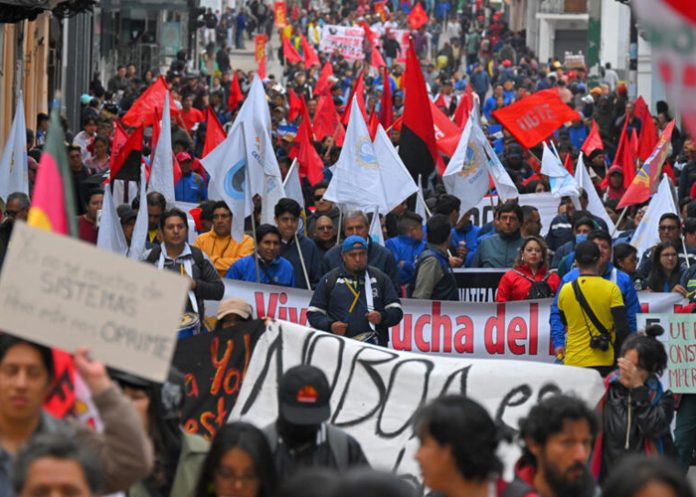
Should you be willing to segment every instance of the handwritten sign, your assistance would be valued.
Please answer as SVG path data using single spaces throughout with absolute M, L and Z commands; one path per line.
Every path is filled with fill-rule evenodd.
M 242 384 L 254 345 L 266 327 L 263 320 L 254 320 L 249 322 L 241 323 L 232 328 L 192 336 L 178 341 L 172 364 L 184 375 L 185 385 L 185 396 L 182 411 L 182 425 L 187 432 L 194 433 L 210 439 L 225 422 L 235 403 Z
M 89 346 L 92 354 L 109 365 L 155 381 L 165 381 L 176 342 L 177 330 L 188 289 L 188 280 L 172 272 L 159 271 L 152 266 L 124 258 L 70 238 L 29 227 L 23 223 L 16 223 L 0 280 L 0 330 L 49 346 L 71 351 L 80 346 Z
M 639 316 L 638 328 L 642 329 L 653 324 L 658 324 L 664 328 L 665 332 L 660 338 L 666 348 L 668 359 L 668 368 L 661 381 L 665 387 L 670 389 L 675 393 L 696 393 L 696 317 L 692 314 L 644 314 Z

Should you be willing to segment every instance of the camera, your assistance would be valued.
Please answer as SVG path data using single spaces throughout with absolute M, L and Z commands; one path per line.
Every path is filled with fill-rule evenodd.
M 599 335 L 595 335 L 591 336 L 590 343 L 590 347 L 597 350 L 606 351 L 608 350 L 610 341 L 608 337 L 603 334 Z

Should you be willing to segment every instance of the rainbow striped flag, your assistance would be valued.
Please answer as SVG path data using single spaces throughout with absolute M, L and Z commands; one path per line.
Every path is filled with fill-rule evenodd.
M 51 115 L 46 144 L 41 156 L 27 221 L 29 225 L 45 230 L 77 237 L 77 219 L 75 210 L 74 191 L 71 172 L 68 165 L 64 132 L 58 118 L 59 106 L 55 103 Z

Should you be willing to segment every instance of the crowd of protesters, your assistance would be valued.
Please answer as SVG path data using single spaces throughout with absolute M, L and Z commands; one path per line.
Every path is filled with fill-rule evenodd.
M 637 334 L 638 291 L 674 292 L 691 299 L 696 290 L 696 145 L 685 132 L 675 127 L 664 173 L 672 177 L 680 212 L 660 216 L 659 242 L 639 257 L 628 242 L 645 213 L 647 202 L 621 210 L 616 207 L 626 190 L 623 167 L 614 164 L 625 133 L 639 135 L 648 118 L 659 135 L 674 118 L 666 102 L 659 102 L 654 112 L 638 113 L 625 85 L 608 63 L 599 82 L 589 83 L 586 67 L 554 58 L 542 62 L 524 43 L 524 34 L 510 30 L 504 16 L 479 2 L 432 0 L 422 3 L 429 20 L 417 28 L 410 28 L 411 2 L 386 1 L 379 13 L 363 0 L 288 3 L 288 25 L 275 30 L 272 6 L 257 0 L 221 12 L 205 11 L 201 36 L 205 49 L 196 68 L 182 50 L 163 75 L 180 114 L 172 123 L 172 148 L 182 175 L 175 187 L 176 201 L 198 205 L 190 213 L 168 204 L 161 192 L 149 192 L 145 206 L 126 188 L 117 199 L 119 220 L 129 243 L 139 209 L 148 209 L 147 263 L 187 273 L 192 282 L 187 311 L 205 316 L 204 301 L 224 299 L 223 278 L 312 290 L 307 317 L 315 329 L 387 346 L 389 328 L 402 320 L 401 298 L 459 301 L 454 268 L 506 269 L 495 296 L 498 302 L 553 298 L 549 328 L 558 363 L 596 369 L 606 380 L 606 391 L 596 412 L 573 397 L 545 397 L 518 426 L 523 452 L 512 482 L 505 483 L 496 450 L 506 435 L 477 402 L 459 396 L 438 398 L 415 415 L 414 433 L 421 442 L 416 457 L 426 486 L 451 497 L 487 495 L 594 496 L 600 481 L 607 496 L 640 496 L 655 486 L 672 496 L 693 495 L 683 476 L 696 445 L 696 397 L 683 394 L 677 416 L 674 396 L 658 381 L 668 362 L 658 326 Z M 391 114 L 397 119 L 404 112 L 404 50 L 394 32 L 408 29 L 434 106 L 451 120 L 469 89 L 484 131 L 519 193 L 549 192 L 549 178 L 540 172 L 541 146 L 525 150 L 496 120 L 494 113 L 541 90 L 553 89 L 582 118 L 560 127 L 553 135 L 560 161 L 575 167 L 581 149 L 596 125 L 601 141 L 584 159 L 588 174 L 616 230 L 588 209 L 588 193 L 560 199 L 557 215 L 543 227 L 538 208 L 511 201 L 495 205 L 493 221 L 480 227 L 460 211 L 461 199 L 447 192 L 437 172 L 423 179 L 427 218 L 416 213 L 417 197 L 410 198 L 381 218 L 384 243 L 370 233 L 371 215 L 359 210 L 343 212 L 325 197 L 341 147 L 333 135 L 312 143 L 324 163 L 323 180 L 312 185 L 302 177 L 303 204 L 286 197 L 273 206 L 274 224 L 261 224 L 261 199 L 241 241 L 232 237 L 233 212 L 225 202 L 208 198 L 210 176 L 202 165 L 209 108 L 227 131 L 232 125 L 255 74 L 233 69 L 229 56 L 259 33 L 287 40 L 304 59 L 304 38 L 316 51 L 325 25 L 358 26 L 373 30 L 388 72 L 370 67 L 371 45 L 367 42 L 365 60 L 349 61 L 338 52 L 320 54 L 320 65 L 289 62 L 279 42 L 283 74 L 270 74 L 263 80 L 271 117 L 271 135 L 283 179 L 289 173 L 302 114 L 292 107 L 291 92 L 303 99 L 310 120 L 317 113 L 319 73 L 326 62 L 331 65 L 329 96 L 341 115 L 361 76 L 367 114 L 380 113 L 386 84 L 393 95 Z M 176 406 L 162 398 L 168 388 L 119 371 L 109 372 L 82 352 L 75 364 L 86 381 L 106 426 L 100 437 L 52 418 L 40 407 L 54 370 L 49 353 L 42 347 L 6 336 L 0 338 L 0 436 L 2 496 L 32 494 L 59 483 L 41 480 L 44 471 L 63 473 L 83 496 L 124 490 L 133 495 L 257 496 L 334 494 L 415 495 L 416 489 L 387 474 L 356 468 L 338 478 L 330 472 L 368 465 L 358 441 L 328 424 L 330 390 L 321 370 L 301 366 L 288 370 L 279 385 L 279 418 L 268 428 L 233 422 L 220 430 L 210 444 L 181 430 Z M 104 84 L 96 76 L 82 100 L 82 130 L 70 130 L 63 121 L 81 239 L 96 245 L 114 134 L 123 116 L 160 74 L 152 69 L 138 75 L 135 64 L 127 64 Z M 6 197 L 0 229 L 0 270 L 15 221 L 27 219 L 31 196 L 15 192 Z M 48 130 L 48 116 L 41 113 L 27 133 L 31 190 Z M 238 298 L 220 303 L 217 329 L 229 328 L 252 316 L 251 306 Z M 312 384 L 316 394 L 306 404 L 292 405 L 299 385 Z M 147 163 L 151 157 L 149 128 L 141 154 Z M 387 129 L 393 145 L 400 145 L 399 127 Z M 324 467 L 326 471 L 301 472 L 307 466 Z M 181 378 L 171 378 L 168 387 L 180 387 Z M 646 452 L 657 457 L 624 457 Z

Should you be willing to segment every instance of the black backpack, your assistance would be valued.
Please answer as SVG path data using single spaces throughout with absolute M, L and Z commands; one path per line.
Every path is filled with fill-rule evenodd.
M 515 273 L 523 277 L 532 283 L 531 287 L 526 298 L 529 300 L 533 300 L 551 298 L 554 296 L 553 290 L 548 283 L 547 280 L 551 273 L 549 271 L 541 282 L 533 279 L 521 272 L 515 269 L 512 269 Z
M 194 246 L 190 246 L 190 248 L 195 265 L 199 268 L 200 272 L 203 273 L 205 268 L 205 264 L 206 260 L 201 250 Z M 157 244 L 152 248 L 145 261 L 151 264 L 156 264 L 161 254 L 161 245 Z

